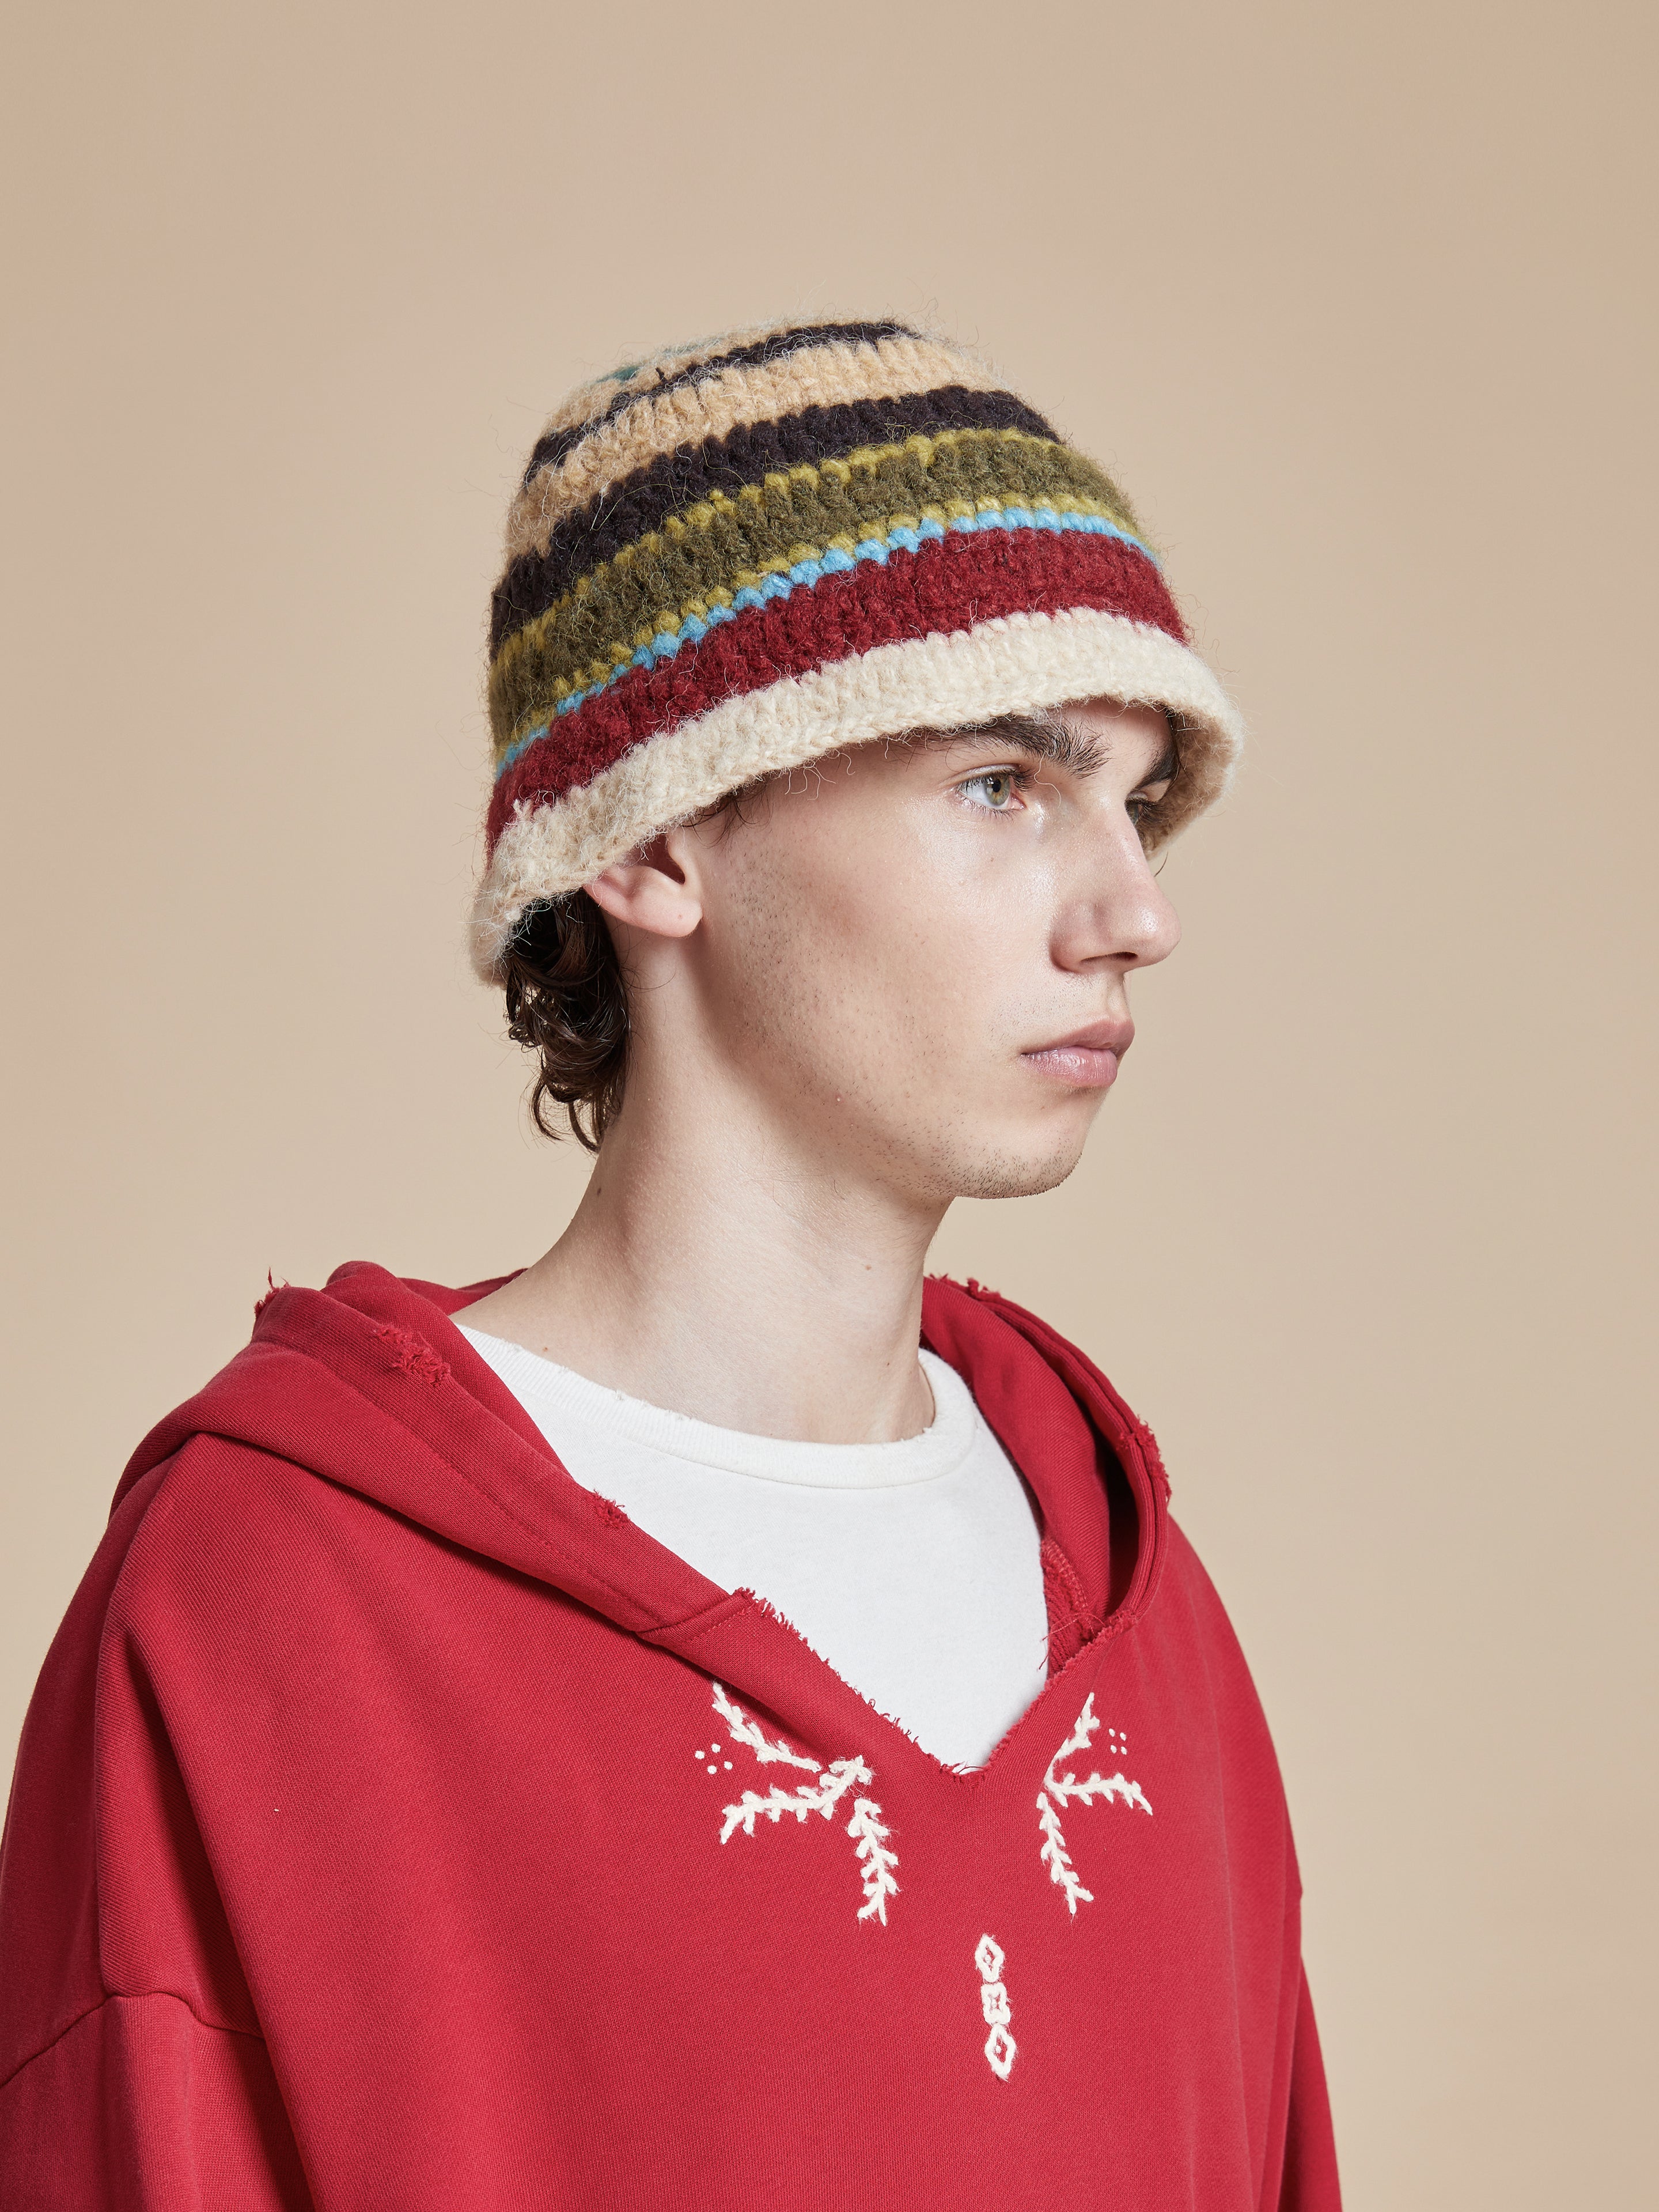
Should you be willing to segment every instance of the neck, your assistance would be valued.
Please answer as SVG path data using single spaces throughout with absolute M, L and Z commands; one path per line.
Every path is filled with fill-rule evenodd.
M 931 1397 L 917 1358 L 924 1258 L 944 1207 L 903 1200 L 825 1143 L 821 1130 L 793 1131 L 764 1100 L 721 1083 L 669 1093 L 640 1069 L 603 1144 L 582 1202 L 563 1236 L 531 1268 L 463 1316 L 468 1326 L 503 1336 L 624 1393 L 724 1427 L 809 1442 L 887 1442 L 918 1433 L 931 1420 Z

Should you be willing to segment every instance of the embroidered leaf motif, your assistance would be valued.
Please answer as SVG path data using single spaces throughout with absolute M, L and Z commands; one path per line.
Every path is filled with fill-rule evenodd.
M 721 1838 L 723 1843 L 740 1826 L 747 1836 L 754 1834 L 754 1820 L 764 1817 L 774 1825 L 786 1814 L 800 1821 L 815 1811 L 827 1819 L 849 1789 L 874 1778 L 860 1759 L 834 1760 L 826 1771 L 810 1763 L 825 1778 L 817 1787 L 802 1784 L 792 1794 L 774 1784 L 764 1796 L 752 1791 L 743 1791 L 737 1805 L 725 1807 Z
M 886 1898 L 898 1893 L 899 1886 L 893 1876 L 897 1865 L 896 1855 L 887 1847 L 890 1831 L 881 1822 L 881 1807 L 868 1798 L 856 1799 L 853 1814 L 845 1832 L 856 1840 L 857 1854 L 862 1863 L 864 1903 L 857 1917 L 861 1921 L 874 1917 L 887 1924 Z
M 762 1765 L 781 1761 L 812 1772 L 820 1771 L 818 1761 L 796 1753 L 780 1741 L 769 1741 L 756 1722 L 751 1720 L 716 1681 L 712 1684 L 714 1709 L 727 1721 L 731 1739 L 749 1747 Z
M 1060 1822 L 1046 1795 L 1040 1790 L 1036 1802 L 1039 1814 L 1039 1825 L 1044 1838 L 1038 1857 L 1049 1866 L 1050 1879 L 1063 1888 L 1070 1913 L 1075 1916 L 1078 1903 L 1093 1901 L 1093 1893 L 1083 1886 L 1068 1854 Z
M 1063 1892 L 1069 1913 L 1075 1917 L 1079 1903 L 1093 1901 L 1093 1893 L 1083 1886 L 1068 1851 L 1057 1807 L 1068 1807 L 1073 1800 L 1084 1803 L 1117 1801 L 1152 1815 L 1153 1810 L 1139 1785 L 1119 1771 L 1108 1777 L 1094 1771 L 1081 1782 L 1074 1770 L 1059 1772 L 1061 1762 L 1087 1750 L 1101 1724 L 1093 1710 L 1093 1693 L 1089 1694 L 1072 1733 L 1051 1758 L 1035 1802 L 1044 1839 L 1038 1857 L 1048 1867 L 1050 1879 Z
M 737 1832 L 754 1838 L 760 1819 L 776 1826 L 785 1815 L 802 1824 L 814 1812 L 828 1820 L 848 1793 L 874 1782 L 873 1772 L 857 1755 L 832 1760 L 826 1766 L 770 1738 L 715 1681 L 712 1686 L 714 1708 L 725 1721 L 730 1739 L 749 1749 L 761 1765 L 784 1762 L 820 1777 L 816 1784 L 803 1783 L 790 1792 L 774 1784 L 766 1794 L 743 1790 L 737 1802 L 724 1808 L 719 1841 L 724 1844 Z M 890 1831 L 882 1822 L 881 1805 L 867 1796 L 854 1796 L 852 1814 L 844 1832 L 855 1842 L 865 1901 L 857 1916 L 860 1920 L 874 1917 L 887 1924 L 887 1898 L 898 1893 L 896 1855 L 890 1847 Z
M 754 1836 L 755 1819 L 765 1818 L 775 1825 L 784 1814 L 802 1820 L 809 1813 L 823 1810 L 819 1792 L 804 1784 L 791 1795 L 776 1785 L 764 1796 L 745 1790 L 737 1803 L 724 1808 L 720 1838 L 723 1844 L 739 1826 L 746 1835 Z

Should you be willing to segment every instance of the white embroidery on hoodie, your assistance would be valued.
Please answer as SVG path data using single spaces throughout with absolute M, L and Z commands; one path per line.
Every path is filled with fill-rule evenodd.
M 753 1838 L 758 1819 L 777 1825 L 785 1814 L 802 1823 L 814 1812 L 828 1820 L 848 1793 L 873 1782 L 873 1773 L 859 1755 L 833 1759 L 826 1766 L 765 1734 L 716 1680 L 712 1685 L 714 1709 L 726 1722 L 730 1740 L 749 1749 L 760 1765 L 784 1763 L 820 1777 L 819 1783 L 798 1784 L 792 1793 L 774 1784 L 765 1795 L 745 1790 L 737 1802 L 724 1807 L 719 1841 L 724 1844 L 739 1830 Z M 882 1821 L 881 1806 L 869 1796 L 856 1796 L 845 1832 L 854 1840 L 865 1902 L 857 1916 L 861 1920 L 874 1917 L 887 1924 L 886 1899 L 898 1893 L 896 1854 L 889 1847 L 890 1832 Z
M 981 1936 L 974 1954 L 974 1963 L 981 1976 L 982 2016 L 990 2030 L 983 2051 L 994 2074 L 1002 2081 L 1008 2080 L 1018 2049 L 1010 2031 L 1011 2010 L 1007 1989 L 1002 1979 L 1005 1955 L 989 1932 Z
M 1089 1694 L 1071 1735 L 1059 1747 L 1050 1760 L 1036 1800 L 1044 1842 L 1038 1857 L 1048 1866 L 1050 1880 L 1063 1891 L 1069 1913 L 1075 1917 L 1079 1903 L 1093 1901 L 1093 1893 L 1083 1886 L 1069 1854 L 1057 1807 L 1067 1807 L 1074 1798 L 1087 1804 L 1097 1798 L 1108 1802 L 1116 1798 L 1128 1807 L 1137 1807 L 1151 1816 L 1153 1810 L 1137 1783 L 1126 1778 L 1121 1770 L 1106 1778 L 1096 1771 L 1080 1783 L 1074 1770 L 1057 1774 L 1060 1761 L 1085 1750 L 1101 1723 L 1093 1711 L 1093 1693 Z M 1114 1750 L 1127 1752 L 1127 1740 L 1113 1729 L 1108 1731 Z

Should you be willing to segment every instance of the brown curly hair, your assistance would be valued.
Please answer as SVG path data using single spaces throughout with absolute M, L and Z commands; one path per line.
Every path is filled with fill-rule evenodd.
M 578 890 L 532 909 L 521 921 L 505 956 L 503 977 L 508 1036 L 536 1054 L 538 1065 L 530 1103 L 531 1115 L 541 1133 L 555 1140 L 563 1133 L 555 1117 L 560 1113 L 580 1145 L 595 1153 L 621 1107 L 626 1078 L 629 1025 L 627 994 L 616 953 L 603 914 L 585 892 Z
M 508 1036 L 537 1054 L 537 1071 L 529 1102 L 532 1119 L 541 1133 L 556 1142 L 564 1133 L 554 1117 L 560 1114 L 582 1146 L 596 1154 L 621 1107 L 626 1079 L 630 1024 L 625 980 L 604 915 L 584 890 L 577 890 L 527 910 L 509 944 L 502 964 Z M 728 830 L 748 819 L 758 799 L 774 784 L 790 781 L 786 773 L 743 784 L 689 818 L 695 823 L 720 820 Z

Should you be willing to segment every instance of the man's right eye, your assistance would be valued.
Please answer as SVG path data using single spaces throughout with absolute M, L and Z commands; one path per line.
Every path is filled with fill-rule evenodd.
M 970 799 L 971 803 L 991 811 L 1013 811 L 1019 796 L 1021 781 L 1018 771 L 1005 768 L 982 771 L 958 785 L 957 789 Z

